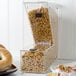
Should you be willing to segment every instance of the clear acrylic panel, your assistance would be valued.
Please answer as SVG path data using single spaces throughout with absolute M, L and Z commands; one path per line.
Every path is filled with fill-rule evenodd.
M 48 69 L 50 65 L 55 61 L 53 60 L 56 60 L 58 52 L 58 44 L 57 46 L 58 41 L 57 38 L 58 40 L 57 36 L 58 30 L 57 22 L 58 24 L 57 19 L 57 15 L 55 11 L 54 12 L 53 8 L 49 7 L 48 3 L 46 2 L 24 2 L 24 31 L 23 29 L 24 33 L 24 50 L 21 51 L 21 68 L 22 72 L 26 72 L 41 73 L 45 73 Z M 28 41 L 28 44 L 25 43 Z

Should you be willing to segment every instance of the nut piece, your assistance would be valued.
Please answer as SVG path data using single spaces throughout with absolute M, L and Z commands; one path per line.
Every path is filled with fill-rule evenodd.
M 61 64 L 57 67 L 61 70 L 65 70 L 65 69 L 64 65 Z
M 72 67 L 68 66 L 65 66 L 61 64 L 61 65 L 58 66 L 58 68 L 62 71 L 68 72 L 68 73 L 72 71 Z
M 69 66 L 65 67 L 65 70 L 63 71 L 67 72 L 71 72 L 72 68 Z

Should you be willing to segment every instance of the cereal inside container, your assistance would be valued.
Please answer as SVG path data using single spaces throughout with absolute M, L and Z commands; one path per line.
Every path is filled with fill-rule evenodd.
M 53 62 L 57 57 L 57 50 L 58 52 L 57 43 L 57 16 L 53 15 L 54 13 L 50 11 L 53 11 L 51 7 L 50 9 L 47 2 L 25 2 L 24 5 L 26 11 L 29 24 L 28 26 L 31 28 L 31 32 L 33 39 L 34 42 L 31 41 L 30 44 L 33 43 L 34 43 L 33 47 L 30 47 L 29 45 L 29 49 L 26 49 L 25 46 L 24 46 L 24 50 L 21 50 L 21 68 L 22 72 L 26 72 L 37 73 L 45 73 Z M 25 22 L 24 24 L 24 28 L 26 28 Z M 24 41 L 24 45 L 26 44 L 25 39 Z M 24 36 L 25 38 L 25 34 L 24 32 Z M 25 30 L 24 31 L 25 33 Z

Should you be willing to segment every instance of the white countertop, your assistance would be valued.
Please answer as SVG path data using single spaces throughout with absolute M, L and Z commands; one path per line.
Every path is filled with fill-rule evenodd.
M 14 73 L 11 74 L 11 76 L 45 76 L 49 73 L 44 74 L 40 74 L 28 73 L 24 73 L 24 74 L 20 72 L 20 66 L 19 61 L 16 60 L 14 63 L 17 67 L 18 69 L 18 71 Z M 60 64 L 64 64 L 75 65 L 76 63 L 76 61 L 74 60 L 56 60 L 52 66 L 52 67 L 57 65 Z M 50 70 L 49 69 L 49 71 L 50 71 Z M 10 75 L 9 74 L 9 76 L 10 76 Z

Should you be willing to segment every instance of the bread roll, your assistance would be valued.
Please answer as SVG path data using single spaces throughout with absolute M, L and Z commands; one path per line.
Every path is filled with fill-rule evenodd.
M 6 70 L 5 69 L 10 67 L 12 63 L 12 56 L 9 51 L 3 48 L 0 48 L 0 71 Z

